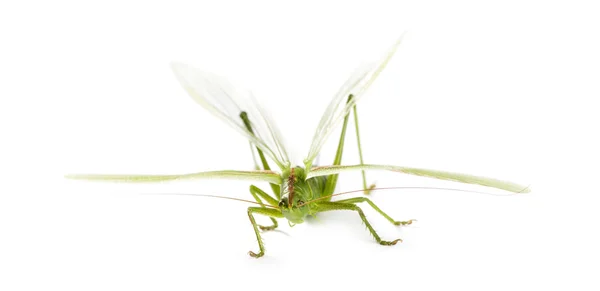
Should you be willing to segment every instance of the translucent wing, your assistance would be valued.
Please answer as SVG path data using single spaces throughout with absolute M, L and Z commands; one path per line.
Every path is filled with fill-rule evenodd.
M 313 138 L 311 146 L 308 155 L 304 161 L 307 170 L 310 170 L 313 161 L 320 151 L 323 145 L 328 137 L 350 111 L 363 94 L 385 67 L 394 54 L 402 39 L 402 35 L 388 51 L 380 61 L 359 67 L 343 85 L 334 96 L 332 100 L 326 109 L 321 119 Z M 353 95 L 354 98 L 348 103 L 347 100 L 349 95 Z
M 251 143 L 255 145 L 260 149 L 278 165 L 282 170 L 289 167 L 290 162 L 279 132 L 268 115 L 259 105 L 254 98 L 249 92 L 237 90 L 225 78 L 206 72 L 201 71 L 188 65 L 180 63 L 172 63 L 171 66 L 177 78 L 183 87 L 195 101 L 214 115 L 224 121 L 248 139 Z M 250 120 L 253 132 L 250 132 L 245 126 L 240 116 L 240 112 L 246 112 Z
M 139 183 L 158 182 L 172 181 L 177 180 L 200 179 L 226 179 L 239 180 L 262 181 L 277 184 L 281 184 L 281 177 L 278 173 L 271 171 L 246 171 L 225 170 L 221 171 L 212 171 L 175 175 L 115 175 L 93 174 L 80 174 L 66 175 L 65 177 L 70 179 L 115 182 Z
M 335 174 L 346 171 L 361 170 L 386 170 L 408 174 L 427 177 L 464 183 L 481 185 L 517 193 L 526 193 L 530 192 L 529 188 L 521 185 L 506 181 L 499 180 L 491 178 L 476 176 L 466 174 L 456 173 L 434 170 L 415 168 L 386 165 L 366 165 L 330 166 L 326 166 L 313 168 L 307 175 L 307 179 L 313 177 Z

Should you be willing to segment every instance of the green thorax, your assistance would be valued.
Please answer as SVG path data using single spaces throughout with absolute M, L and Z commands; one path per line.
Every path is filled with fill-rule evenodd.
M 283 182 L 281 186 L 281 199 L 279 205 L 280 208 L 285 217 L 292 223 L 302 223 L 305 217 L 309 215 L 314 215 L 316 212 L 317 203 L 304 204 L 315 199 L 322 197 L 326 182 L 326 177 L 322 176 L 311 178 L 306 181 L 306 173 L 304 168 L 298 167 L 290 168 L 290 173 L 283 173 Z M 318 201 L 328 201 L 332 198 L 329 197 Z

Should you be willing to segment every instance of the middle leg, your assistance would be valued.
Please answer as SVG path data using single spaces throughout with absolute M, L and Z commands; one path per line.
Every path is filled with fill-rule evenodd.
M 272 206 L 277 206 L 278 202 L 275 199 L 259 188 L 251 184 L 250 188 L 250 192 L 255 199 L 261 206 L 261 207 L 266 209 L 266 207 L 261 199 L 262 198 L 263 199 Z M 271 220 L 273 224 L 269 226 L 258 225 L 259 228 L 264 231 L 271 230 L 272 230 L 278 227 L 278 225 L 277 220 L 272 217 L 270 217 Z
M 344 203 L 349 203 L 353 204 L 357 203 L 366 202 L 375 210 L 383 216 L 394 225 L 410 225 L 415 221 L 417 220 L 413 219 L 406 221 L 396 221 L 387 214 L 384 212 L 369 199 L 364 197 L 354 197 L 356 198 L 351 198 L 337 201 L 335 202 Z
M 384 245 L 394 245 L 398 242 L 402 241 L 401 239 L 397 239 L 392 241 L 383 241 L 368 221 L 361 208 L 355 205 L 350 203 L 330 202 L 323 202 L 318 204 L 319 212 L 338 210 L 349 210 L 358 212 L 361 219 L 373 237 L 379 244 Z

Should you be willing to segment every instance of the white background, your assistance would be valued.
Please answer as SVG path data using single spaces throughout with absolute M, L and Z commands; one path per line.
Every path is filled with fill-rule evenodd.
M 0 3 L 0 89 L 2 140 L 0 207 L 0 290 L 218 290 L 227 288 L 271 290 L 351 289 L 472 290 L 598 289 L 598 185 L 598 107 L 600 67 L 599 10 L 593 1 L 304 1 L 290 5 L 280 1 L 165 1 L 161 3 L 146 1 L 9 1 Z M 442 191 L 379 191 L 371 198 L 396 220 L 419 219 L 413 226 L 397 229 L 365 206 L 366 214 L 384 239 L 403 238 L 404 243 L 388 248 L 376 244 L 354 212 L 325 213 L 316 220 L 290 228 L 283 219 L 277 232 L 264 233 L 267 255 L 257 261 L 246 254 L 258 248 L 243 203 L 209 198 L 143 194 L 148 193 L 205 193 L 250 199 L 247 183 L 218 180 L 155 185 L 102 184 L 63 180 L 64 173 L 125 173 L 172 174 L 221 169 L 252 169 L 247 141 L 196 105 L 182 90 L 167 65 L 175 59 L 224 75 L 254 92 L 273 115 L 295 157 L 301 160 L 328 100 L 360 61 L 376 59 L 406 30 L 406 37 L 398 52 L 358 106 L 366 162 L 431 168 L 489 176 L 532 185 L 532 194 L 501 196 Z M 430 186 L 490 190 L 382 172 L 369 172 L 367 177 L 381 186 Z M 339 190 L 360 189 L 359 173 L 341 177 Z M 349 133 L 344 163 L 357 163 L 354 135 Z M 337 135 L 324 147 L 321 163 L 331 162 Z

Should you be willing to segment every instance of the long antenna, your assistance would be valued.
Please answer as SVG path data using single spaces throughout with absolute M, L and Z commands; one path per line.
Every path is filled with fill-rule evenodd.
M 268 204 L 263 204 L 253 201 L 242 199 L 231 197 L 215 195 L 206 194 L 186 193 L 147 193 L 142 195 L 170 195 L 191 196 L 206 197 L 213 198 L 217 198 L 231 200 L 249 203 L 255 204 L 271 208 L 278 209 L 278 208 Z

